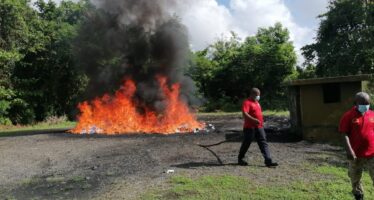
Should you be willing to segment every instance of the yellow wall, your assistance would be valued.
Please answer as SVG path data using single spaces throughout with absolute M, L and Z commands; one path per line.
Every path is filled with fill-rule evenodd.
M 348 83 L 340 83 L 341 91 L 341 101 L 337 103 L 324 103 L 323 99 L 323 95 L 322 84 L 314 85 L 310 85 L 300 86 L 300 97 L 301 117 L 303 133 L 303 138 L 308 139 L 322 141 L 328 141 L 338 136 L 337 132 L 337 128 L 341 117 L 348 109 L 352 107 L 354 99 L 354 95 L 361 90 L 362 85 L 361 82 L 352 82 Z

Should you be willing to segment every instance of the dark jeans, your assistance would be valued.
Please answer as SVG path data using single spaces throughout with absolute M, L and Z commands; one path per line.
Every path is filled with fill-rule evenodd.
M 264 130 L 264 128 L 245 128 L 243 129 L 244 137 L 240 150 L 238 157 L 238 159 L 243 159 L 250 146 L 252 142 L 254 137 L 255 137 L 258 145 L 265 160 L 265 164 L 267 163 L 271 163 L 272 161 L 270 155 L 266 138 L 266 134 Z

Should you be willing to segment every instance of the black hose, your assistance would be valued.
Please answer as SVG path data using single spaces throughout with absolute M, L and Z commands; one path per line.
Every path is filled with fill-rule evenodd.
M 210 147 L 215 146 L 228 142 L 234 141 L 241 137 L 242 137 L 242 135 L 238 135 L 238 136 L 230 138 L 231 139 L 227 139 L 216 143 L 210 144 L 205 144 L 207 145 L 201 144 L 197 144 L 198 146 L 206 148 L 204 147 Z

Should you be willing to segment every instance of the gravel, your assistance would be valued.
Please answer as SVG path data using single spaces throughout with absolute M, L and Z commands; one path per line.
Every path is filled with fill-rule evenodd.
M 88 135 L 73 135 L 66 133 L 47 133 L 23 136 L 5 137 L 0 138 L 0 198 L 29 199 L 33 198 L 40 199 L 137 199 L 146 191 L 156 187 L 161 187 L 166 184 L 169 176 L 182 175 L 194 177 L 202 175 L 229 174 L 248 177 L 259 183 L 267 183 L 275 177 L 280 180 L 294 180 L 312 181 L 319 178 L 306 170 L 310 162 L 323 164 L 328 163 L 345 166 L 342 148 L 325 144 L 315 144 L 298 140 L 288 133 L 289 121 L 287 117 L 266 117 L 265 127 L 268 133 L 270 151 L 274 159 L 281 165 L 275 169 L 265 168 L 257 143 L 251 146 L 247 156 L 250 165 L 246 167 L 236 166 L 237 156 L 240 145 L 242 119 L 238 116 L 231 116 L 208 116 L 201 119 L 214 126 L 214 131 L 185 134 L 166 135 L 147 135 L 143 134 L 112 136 Z M 219 145 L 206 148 L 202 148 L 197 144 L 210 144 L 226 140 L 230 140 Z M 263 176 L 259 176 L 250 170 L 264 170 Z

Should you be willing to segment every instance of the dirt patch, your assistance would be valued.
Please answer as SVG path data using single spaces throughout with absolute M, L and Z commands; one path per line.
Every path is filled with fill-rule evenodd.
M 288 131 L 289 126 L 288 119 L 284 117 L 266 117 L 265 125 L 270 143 L 270 150 L 275 161 L 279 161 L 280 165 L 277 169 L 265 168 L 256 143 L 252 145 L 248 154 L 249 167 L 240 167 L 236 165 L 237 155 L 240 145 L 240 137 L 242 122 L 241 116 L 236 115 L 227 116 L 207 116 L 201 119 L 216 126 L 214 131 L 191 134 L 179 134 L 166 136 L 160 135 L 129 135 L 109 137 L 105 136 L 89 135 L 80 136 L 63 133 L 41 134 L 0 138 L 0 198 L 19 199 L 93 199 L 137 199 L 146 191 L 165 185 L 169 177 L 179 173 L 189 176 L 196 176 L 210 174 L 222 174 L 229 173 L 249 177 L 260 183 L 270 181 L 294 178 L 309 180 L 314 179 L 301 168 L 308 168 L 308 162 L 321 163 L 330 162 L 334 164 L 344 165 L 339 156 L 343 154 L 341 148 L 323 144 L 314 144 L 296 140 Z M 202 149 L 198 144 L 209 144 L 227 140 L 231 140 L 220 145 Z M 264 176 L 256 177 L 252 170 L 259 170 L 264 171 Z M 176 172 L 168 174 L 164 172 L 171 168 Z

